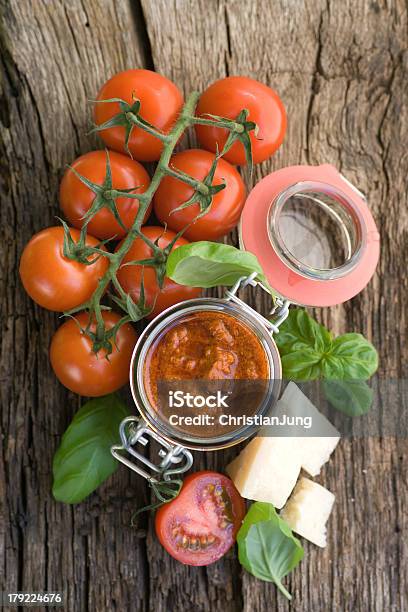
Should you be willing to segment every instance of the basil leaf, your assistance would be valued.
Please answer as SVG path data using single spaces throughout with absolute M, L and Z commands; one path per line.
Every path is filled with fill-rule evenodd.
M 300 381 L 315 380 L 320 378 L 321 371 L 320 364 L 321 356 L 312 349 L 306 348 L 302 348 L 282 356 L 281 358 L 283 377 L 290 380 Z
M 289 311 L 289 315 L 279 328 L 279 333 L 274 337 L 282 358 L 283 377 L 292 380 L 314 380 L 321 377 L 321 370 L 320 363 L 323 356 L 331 350 L 333 341 L 332 336 L 326 328 L 318 323 L 302 309 L 294 308 Z
M 63 436 L 60 445 L 55 454 L 53 464 L 53 496 L 58 501 L 72 504 L 80 502 L 90 494 L 116 470 L 118 463 L 111 455 L 110 447 L 118 441 L 118 430 L 120 422 L 129 414 L 126 404 L 115 394 L 90 400 L 79 409 Z
M 355 381 L 368 379 L 376 370 L 378 366 L 378 354 L 373 345 L 360 334 L 356 333 L 347 333 L 334 339 L 329 331 L 322 325 L 318 323 L 302 309 L 292 309 L 288 317 L 281 325 L 275 340 L 282 358 L 283 377 L 287 379 L 301 381 L 323 378 L 340 380 L 345 379 Z
M 318 323 L 311 317 L 307 313 L 304 309 L 294 308 L 289 310 L 289 315 L 280 327 L 275 339 L 281 354 L 287 354 L 303 348 L 313 349 L 316 353 L 321 354 L 330 351 L 333 341 L 331 333 L 322 325 Z
M 279 589 L 287 598 L 291 600 L 291 595 L 282 584 L 281 579 L 297 566 L 304 555 L 304 551 L 298 539 L 294 537 L 287 523 L 281 519 L 272 505 L 264 502 L 255 502 L 251 506 L 237 535 L 237 540 L 239 552 L 239 561 L 249 573 L 263 580 L 275 583 Z
M 249 275 L 257 271 L 257 279 L 269 289 L 268 283 L 256 256 L 251 253 L 241 250 L 229 245 L 202 241 L 181 246 L 173 250 L 168 257 L 166 267 L 166 275 L 174 281 L 183 285 L 206 288 L 214 287 L 219 285 L 232 286 L 240 277 Z
M 347 333 L 336 338 L 333 342 L 333 346 L 327 359 L 324 359 L 322 366 L 323 377 L 331 379 L 366 380 L 374 374 L 378 367 L 378 355 L 374 346 L 359 333 Z
M 323 383 L 323 390 L 327 399 L 333 407 L 347 415 L 353 417 L 364 415 L 368 412 L 372 404 L 374 394 L 372 389 L 368 386 L 366 382 L 358 380 L 353 381 L 331 380 L 325 380 Z

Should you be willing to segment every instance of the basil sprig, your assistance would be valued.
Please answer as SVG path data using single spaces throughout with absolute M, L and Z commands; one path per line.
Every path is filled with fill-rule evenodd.
M 201 241 L 179 247 L 171 252 L 168 258 L 166 266 L 166 275 L 178 284 L 206 288 L 214 287 L 219 285 L 232 286 L 241 276 L 247 276 L 254 272 L 258 273 L 256 279 L 263 283 L 266 288 L 270 289 L 266 278 L 256 256 L 249 252 L 240 250 L 230 245 Z
M 120 422 L 129 414 L 126 404 L 115 394 L 89 400 L 76 414 L 63 436 L 59 447 L 55 454 L 53 464 L 53 496 L 57 501 L 72 504 L 81 502 L 110 476 L 116 469 L 119 463 L 111 456 L 110 447 L 118 441 L 118 430 Z
M 291 309 L 288 317 L 281 326 L 279 332 L 275 337 L 276 342 L 282 358 L 283 374 L 285 378 L 299 381 L 308 380 L 315 380 L 319 378 L 358 380 L 366 380 L 375 373 L 378 366 L 378 354 L 373 345 L 360 334 L 356 333 L 349 333 L 333 338 L 332 334 L 322 325 L 318 323 L 303 310 L 304 309 Z
M 372 344 L 359 333 L 347 333 L 335 338 L 324 326 L 318 323 L 301 308 L 291 309 L 288 317 L 281 326 L 275 340 L 281 355 L 284 378 L 297 381 L 324 379 L 323 389 L 327 398 L 334 407 L 351 416 L 365 414 L 371 406 L 373 393 L 365 382 L 374 374 L 378 367 L 378 353 Z
M 280 518 L 275 509 L 271 504 L 263 502 L 255 502 L 251 506 L 237 535 L 237 541 L 239 553 L 239 560 L 248 572 L 256 577 L 266 581 L 274 582 L 282 593 L 290 600 L 291 596 L 280 580 L 296 567 L 303 557 L 304 551 L 300 541 L 293 534 L 286 522 Z

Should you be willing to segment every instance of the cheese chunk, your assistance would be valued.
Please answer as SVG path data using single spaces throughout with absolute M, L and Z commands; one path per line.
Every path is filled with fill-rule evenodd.
M 336 497 L 330 491 L 318 484 L 306 478 L 302 477 L 297 484 L 291 496 L 280 514 L 281 517 L 286 521 L 293 531 L 320 547 L 326 547 L 326 524 L 329 517 Z
M 298 442 L 302 447 L 302 461 L 301 466 L 310 476 L 315 476 L 319 474 L 322 466 L 328 461 L 332 453 L 336 447 L 340 439 L 340 433 L 303 393 L 295 383 L 290 382 L 286 388 L 274 411 L 277 414 L 285 413 L 290 416 L 310 417 L 312 424 L 310 430 L 303 430 L 302 437 L 298 438 Z
M 322 466 L 327 462 L 338 443 L 340 438 L 338 437 L 310 437 L 302 439 L 303 450 L 302 467 L 310 476 L 317 476 L 320 472 Z
M 288 437 L 262 437 L 258 436 L 251 441 L 227 467 L 227 471 L 241 495 L 248 499 L 270 503 L 279 509 L 283 507 L 294 487 L 300 472 L 301 464 L 301 457 L 296 439 Z
M 260 435 L 253 439 L 229 465 L 227 471 L 242 496 L 248 499 L 270 503 L 279 509 L 283 507 L 295 485 L 301 468 L 313 476 L 319 474 L 321 468 L 329 459 L 340 438 L 340 434 L 293 382 L 290 381 L 271 415 L 281 423 L 265 427 L 261 430 Z M 310 429 L 304 427 L 306 417 L 311 424 Z M 299 424 L 293 425 L 293 418 L 299 417 Z

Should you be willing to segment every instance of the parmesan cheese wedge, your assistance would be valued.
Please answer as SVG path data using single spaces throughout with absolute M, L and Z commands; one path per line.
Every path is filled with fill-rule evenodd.
M 283 394 L 276 407 L 276 413 L 279 414 L 283 412 L 290 416 L 310 417 L 312 423 L 310 433 L 317 433 L 318 435 L 308 435 L 307 431 L 302 432 L 302 437 L 297 438 L 299 444 L 302 448 L 302 461 L 301 466 L 309 475 L 314 476 L 318 475 L 322 467 L 329 459 L 340 439 L 340 433 L 303 393 L 295 383 L 290 382 L 287 386 Z
M 298 482 L 291 496 L 280 514 L 281 518 L 285 520 L 292 530 L 318 546 L 322 547 L 326 547 L 326 524 L 331 512 L 335 499 L 335 495 L 322 486 L 306 478 L 302 477 Z
M 242 497 L 253 500 L 267 502 L 279 509 L 283 507 L 294 487 L 300 472 L 301 464 L 301 458 L 300 449 L 296 439 L 288 437 L 262 437 L 258 436 L 251 441 L 227 467 L 227 472 L 231 478 Z
M 262 428 L 261 435 L 254 438 L 227 467 L 227 471 L 241 495 L 248 499 L 270 503 L 279 509 L 283 507 L 295 486 L 301 467 L 312 476 L 319 474 L 321 468 L 328 460 L 340 438 L 340 434 L 293 382 L 289 382 L 272 415 L 280 422 L 287 425 L 273 425 Z M 306 417 L 312 424 L 310 429 L 305 429 L 303 424 L 292 425 L 297 418 L 301 424 L 305 422 Z

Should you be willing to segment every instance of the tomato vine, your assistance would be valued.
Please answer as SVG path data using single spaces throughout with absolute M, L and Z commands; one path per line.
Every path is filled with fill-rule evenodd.
M 167 247 L 163 249 L 144 235 L 141 229 L 146 212 L 163 178 L 169 176 L 185 183 L 194 189 L 194 195 L 183 204 L 183 208 L 198 203 L 200 210 L 195 220 L 210 210 L 213 196 L 226 185 L 212 185 L 215 169 L 219 159 L 226 153 L 235 141 L 240 141 L 244 147 L 248 163 L 252 170 L 252 153 L 249 132 L 253 130 L 256 135 L 257 127 L 255 123 L 247 121 L 248 113 L 244 108 L 234 120 L 212 115 L 205 117 L 198 117 L 194 115 L 199 96 L 199 92 L 193 92 L 186 101 L 172 129 L 165 134 L 143 119 L 140 100 L 135 100 L 131 105 L 119 98 L 112 98 L 105 100 L 98 100 L 97 103 L 115 103 L 119 105 L 120 112 L 106 122 L 95 127 L 92 131 L 97 132 L 116 126 L 125 127 L 125 149 L 131 157 L 128 144 L 133 127 L 136 126 L 157 138 L 163 143 L 163 150 L 148 188 L 143 193 L 132 193 L 138 186 L 133 189 L 117 190 L 112 189 L 111 175 L 108 151 L 107 155 L 105 183 L 101 186 L 94 184 L 75 172 L 76 176 L 95 193 L 95 200 L 85 219 L 80 238 L 76 244 L 72 239 L 68 225 L 62 221 L 65 234 L 64 255 L 70 259 L 91 265 L 100 257 L 107 257 L 109 265 L 105 273 L 99 280 L 96 290 L 87 301 L 64 313 L 68 317 L 85 310 L 95 317 L 96 331 L 92 334 L 93 348 L 96 353 L 102 346 L 109 353 L 109 349 L 112 345 L 112 330 L 106 331 L 102 311 L 107 308 L 101 302 L 111 282 L 119 297 L 108 294 L 115 303 L 126 313 L 115 327 L 115 332 L 125 323 L 138 321 L 150 313 L 154 306 L 147 306 L 142 283 L 141 293 L 137 303 L 123 290 L 116 276 L 123 259 L 136 238 L 140 238 L 150 247 L 152 254 L 150 260 L 130 261 L 127 265 L 149 265 L 155 268 L 158 284 L 161 289 L 164 281 L 166 261 L 176 241 L 187 229 L 189 225 L 179 231 Z M 192 125 L 205 124 L 227 129 L 230 133 L 222 152 L 216 153 L 213 164 L 207 176 L 202 181 L 171 167 L 170 160 L 176 146 L 184 132 Z M 101 208 L 106 207 L 112 212 L 116 220 L 121 221 L 116 206 L 116 197 L 124 197 L 138 200 L 139 207 L 133 223 L 118 249 L 113 253 L 104 250 L 105 240 L 95 247 L 85 245 L 87 224 Z M 90 336 L 89 329 L 83 331 Z

